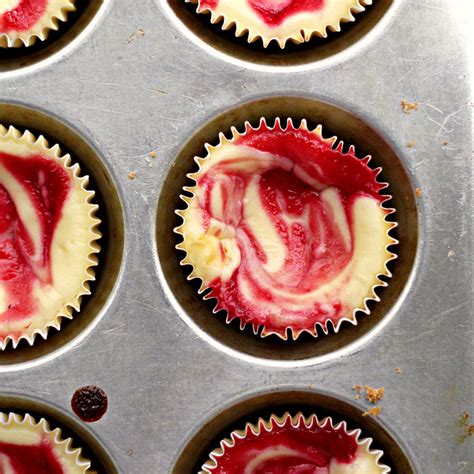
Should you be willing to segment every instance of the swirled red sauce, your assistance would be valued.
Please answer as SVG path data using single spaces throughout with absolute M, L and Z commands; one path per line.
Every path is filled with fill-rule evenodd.
M 288 18 L 299 13 L 319 11 L 324 6 L 325 0 L 247 0 L 249 4 L 262 20 L 267 24 L 271 26 L 277 26 L 283 23 Z M 216 8 L 220 0 L 201 0 L 200 5 L 201 10 L 208 9 L 212 10 Z
M 65 473 L 55 453 L 51 444 L 47 439 L 43 439 L 40 445 L 23 445 L 0 442 L 0 473 L 3 473 L 3 462 L 7 461 L 13 470 L 14 474 L 65 474 Z M 5 461 L 1 458 L 6 457 Z
M 7 310 L 0 314 L 0 323 L 24 319 L 32 315 L 36 309 L 36 303 L 32 292 L 34 282 L 52 284 L 51 261 L 51 246 L 55 230 L 61 217 L 62 209 L 71 187 L 70 176 L 60 164 L 37 155 L 24 158 L 0 152 L 0 172 L 2 167 L 21 188 L 34 211 L 40 226 L 40 237 L 31 235 L 31 223 L 22 220 L 17 207 L 19 196 L 11 194 L 7 191 L 6 181 L 2 184 L 2 179 L 0 175 L 0 285 L 6 292 L 9 303 Z
M 354 437 L 347 434 L 342 427 L 335 429 L 329 425 L 323 428 L 319 426 L 315 420 L 309 427 L 302 423 L 296 429 L 289 416 L 283 426 L 279 427 L 273 419 L 271 433 L 262 428 L 258 435 L 249 430 L 245 439 L 236 439 L 235 445 L 230 448 L 226 448 L 222 457 L 216 457 L 217 467 L 212 470 L 213 474 L 222 474 L 252 472 L 250 474 L 286 474 L 290 473 L 307 474 L 329 474 L 329 465 L 333 459 L 342 464 L 349 464 L 354 461 L 358 447 Z
M 266 333 L 284 334 L 289 326 L 296 331 L 313 329 L 316 323 L 324 324 L 328 320 L 336 321 L 350 314 L 353 309 L 338 299 L 338 290 L 333 290 L 330 298 L 319 300 L 311 296 L 313 291 L 333 281 L 345 268 L 353 256 L 355 237 L 354 232 L 353 209 L 359 199 L 368 197 L 374 200 L 378 208 L 383 199 L 378 193 L 383 187 L 376 179 L 377 172 L 369 168 L 366 161 L 356 158 L 352 151 L 345 153 L 333 147 L 312 132 L 290 127 L 284 131 L 279 125 L 273 129 L 263 126 L 257 130 L 249 129 L 245 135 L 236 140 L 235 145 L 270 154 L 273 158 L 257 157 L 218 161 L 198 178 L 201 226 L 207 233 L 212 218 L 235 230 L 241 261 L 229 279 L 218 277 L 206 286 L 211 289 L 209 296 L 218 299 L 216 309 L 226 309 L 229 321 L 238 317 L 242 322 L 264 327 Z M 262 230 L 263 219 L 259 218 L 251 227 L 249 215 L 256 211 L 252 207 L 257 201 L 262 213 L 271 222 L 272 232 L 279 238 L 268 243 L 268 230 Z M 341 209 L 348 228 L 346 239 L 334 215 L 329 198 L 336 202 Z M 245 172 L 245 162 L 266 160 L 262 173 Z M 222 214 L 216 215 L 215 195 L 220 194 Z M 277 255 L 268 252 L 269 247 L 283 248 Z M 276 269 L 270 265 L 280 258 L 282 264 Z M 251 188 L 257 188 L 257 193 L 248 194 Z M 226 250 L 221 245 L 222 259 Z
M 19 4 L 14 8 L 0 15 L 0 32 L 19 31 L 26 31 L 33 27 L 36 22 L 40 19 L 45 12 L 49 0 L 20 0 Z
M 201 10 L 208 9 L 210 9 L 211 10 L 216 8 L 219 2 L 219 0 L 200 0 L 199 6 Z
M 374 171 L 363 161 L 355 157 L 353 153 L 344 153 L 339 150 L 334 150 L 332 146 L 320 139 L 316 138 L 314 133 L 303 129 L 296 130 L 290 126 L 284 131 L 279 125 L 272 129 L 264 127 L 256 130 L 250 128 L 245 135 L 239 138 L 236 144 L 247 146 L 265 152 L 288 157 L 308 174 L 315 179 L 324 184 L 325 187 L 334 186 L 346 195 L 358 192 L 363 192 L 377 199 L 381 199 L 378 193 L 384 187 L 376 181 Z M 286 197 L 290 194 L 285 192 Z

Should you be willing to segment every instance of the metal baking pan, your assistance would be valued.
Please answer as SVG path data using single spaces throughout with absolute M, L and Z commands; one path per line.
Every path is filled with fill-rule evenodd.
M 81 312 L 58 333 L 30 348 L 25 346 L 0 354 L 0 408 L 44 414 L 73 435 L 85 448 L 99 473 L 195 473 L 217 441 L 231 430 L 261 415 L 297 408 L 343 419 L 372 437 L 396 473 L 451 473 L 473 471 L 470 440 L 459 443 L 458 417 L 472 406 L 472 292 L 471 227 L 472 152 L 469 53 L 469 0 L 379 0 L 338 36 L 287 51 L 264 51 L 238 41 L 210 25 L 179 0 L 85 2 L 70 28 L 30 54 L 0 51 L 0 122 L 42 133 L 71 153 L 91 177 L 101 211 L 104 235 L 98 279 Z M 290 343 L 261 339 L 227 324 L 206 305 L 187 281 L 175 250 L 174 213 L 186 173 L 194 168 L 192 156 L 202 153 L 204 142 L 216 142 L 217 133 L 262 117 L 305 118 L 356 147 L 358 155 L 373 154 L 374 165 L 383 166 L 383 179 L 389 182 L 397 219 L 398 257 L 391 267 L 393 277 L 368 316 L 337 334 Z M 100 386 L 109 396 L 109 409 L 102 420 L 86 426 L 72 413 L 70 405 L 74 390 L 89 383 Z M 377 418 L 361 416 L 368 406 L 350 389 L 357 384 L 384 387 L 383 410 Z M 401 101 L 418 102 L 418 109 L 405 114 Z

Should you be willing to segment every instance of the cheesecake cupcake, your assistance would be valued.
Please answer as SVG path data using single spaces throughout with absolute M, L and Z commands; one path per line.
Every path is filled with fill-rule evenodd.
M 260 39 L 266 48 L 273 40 L 283 49 L 288 41 L 299 44 L 308 41 L 314 36 L 326 38 L 329 31 L 340 32 L 342 23 L 355 21 L 354 14 L 364 11 L 366 6 L 372 4 L 372 0 L 185 0 L 186 2 L 197 4 L 197 13 L 208 13 L 212 24 L 221 23 L 222 30 L 228 30 L 234 27 L 236 37 L 246 36 L 249 43 Z
M 38 335 L 46 339 L 50 328 L 60 329 L 62 318 L 72 319 L 72 310 L 79 311 L 82 296 L 90 294 L 89 283 L 95 279 L 93 267 L 97 265 L 97 254 L 100 248 L 97 242 L 101 235 L 98 228 L 100 221 L 95 215 L 98 207 L 93 201 L 95 193 L 88 189 L 88 176 L 82 177 L 79 164 L 73 164 L 70 155 L 62 155 L 58 145 L 51 147 L 43 136 L 37 138 L 28 131 L 22 133 L 13 127 L 7 129 L 0 125 L 0 348 L 4 349 L 11 341 L 14 348 L 24 338 L 31 346 Z
M 397 257 L 388 248 L 397 242 L 389 233 L 396 224 L 386 219 L 394 210 L 383 205 L 391 196 L 379 194 L 387 185 L 376 180 L 381 170 L 369 168 L 370 157 L 357 159 L 353 145 L 344 152 L 344 145 L 335 138 L 323 138 L 321 125 L 311 131 L 304 120 L 298 128 L 288 119 L 283 125 L 278 118 L 272 127 L 263 118 L 256 129 L 247 123 L 242 134 L 233 128 L 230 140 L 222 132 L 217 146 L 206 145 L 207 156 L 195 158 L 199 170 L 188 175 L 194 184 L 186 187 L 182 196 L 186 208 L 176 211 L 183 221 L 174 231 L 182 237 L 176 248 L 186 253 L 180 264 L 192 266 L 188 279 L 201 279 L 200 293 L 205 292 L 205 299 L 217 299 L 214 312 L 225 310 L 228 323 L 238 317 L 241 329 L 250 324 L 255 333 L 264 336 L 273 334 L 287 340 L 289 333 L 294 340 L 304 331 L 316 337 L 319 326 L 326 334 L 332 327 L 336 333 L 344 321 L 356 324 L 356 312 L 370 313 L 366 302 L 378 299 L 374 288 L 388 285 L 381 277 L 390 277 L 387 262 Z
M 32 45 L 38 40 L 43 41 L 47 39 L 49 32 L 60 28 L 60 22 L 67 22 L 68 13 L 76 10 L 75 6 L 76 0 L 2 0 L 0 3 L 0 47 L 4 48 L 19 47 L 27 47 Z
M 335 425 L 330 418 L 325 418 L 321 423 L 315 415 L 306 418 L 300 413 L 294 416 L 287 413 L 281 417 L 273 415 L 266 421 L 260 419 L 256 425 L 247 423 L 244 429 L 232 432 L 229 438 L 222 440 L 219 447 L 210 453 L 208 461 L 202 466 L 200 474 L 233 474 L 282 473 L 357 474 L 385 474 L 391 472 L 390 468 L 380 463 L 382 451 L 369 449 L 373 440 L 369 438 L 362 439 L 360 430 L 348 431 L 345 421 Z
M 89 472 L 91 462 L 82 457 L 80 448 L 74 448 L 72 438 L 63 439 L 60 428 L 51 430 L 47 421 L 43 417 L 37 422 L 29 413 L 23 416 L 15 413 L 0 413 L 0 472 L 7 474 L 83 474 Z

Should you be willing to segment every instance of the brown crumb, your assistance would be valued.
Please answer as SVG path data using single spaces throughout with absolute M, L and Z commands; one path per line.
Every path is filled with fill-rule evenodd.
M 423 192 L 422 191 L 420 188 L 416 188 L 415 193 L 417 198 L 420 198 L 421 197 Z
M 397 374 L 401 374 L 402 373 L 402 369 L 399 367 L 398 366 L 395 370 Z
M 127 456 L 133 456 L 134 452 L 134 450 L 130 448 L 127 450 Z
M 364 416 L 371 416 L 376 417 L 381 413 L 382 409 L 382 407 L 378 406 L 376 407 L 372 407 L 370 408 L 361 415 Z
M 465 426 L 467 425 L 469 421 L 470 415 L 467 411 L 464 411 L 460 417 L 459 421 L 459 425 L 461 426 Z
M 145 32 L 142 28 L 138 29 L 133 33 L 131 34 L 127 40 L 127 44 L 129 44 L 139 37 L 144 37 L 145 33 Z
M 370 403 L 375 404 L 377 403 L 383 398 L 384 394 L 384 389 L 383 387 L 377 388 L 371 387 L 367 385 L 365 387 L 366 394 L 366 398 Z
M 416 144 L 412 141 L 408 141 L 410 142 L 407 142 L 406 146 L 409 148 L 413 148 L 415 145 Z
M 131 180 L 133 180 L 137 178 L 137 173 L 136 171 L 132 171 L 128 173 L 128 178 Z
M 448 145 L 448 141 L 444 141 L 443 144 L 443 146 L 447 146 Z
M 419 105 L 417 101 L 413 102 L 410 102 L 405 99 L 403 99 L 401 103 L 401 105 L 402 109 L 405 114 L 409 114 L 412 111 L 417 111 L 419 107 Z
M 311 389 L 315 389 L 316 388 L 316 384 L 310 384 L 309 387 Z
M 463 430 L 463 433 L 459 436 L 458 440 L 460 444 L 464 443 L 465 440 L 470 437 L 474 435 L 474 425 L 470 424 L 469 425 L 470 418 L 470 414 L 466 411 L 464 411 L 460 417 L 458 422 L 459 426 L 461 426 Z
M 151 151 L 150 153 L 150 157 L 152 158 L 156 158 L 157 156 L 157 152 L 155 151 Z
M 354 385 L 352 388 L 352 390 L 356 391 L 357 393 L 355 397 L 355 399 L 360 400 L 362 395 L 361 396 L 362 388 L 363 388 L 362 385 Z

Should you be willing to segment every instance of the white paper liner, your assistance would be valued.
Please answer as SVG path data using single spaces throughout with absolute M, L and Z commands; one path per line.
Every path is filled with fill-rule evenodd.
M 310 427 L 316 424 L 322 428 L 330 427 L 335 430 L 343 429 L 346 434 L 354 438 L 358 446 L 358 453 L 362 453 L 370 456 L 373 460 L 375 469 L 378 474 L 386 474 L 392 472 L 390 467 L 380 463 L 380 459 L 383 455 L 383 451 L 370 449 L 372 442 L 372 438 L 361 438 L 361 430 L 359 429 L 348 431 L 345 420 L 335 425 L 331 418 L 327 417 L 320 421 L 314 413 L 307 418 L 300 412 L 293 416 L 286 412 L 283 416 L 279 417 L 273 414 L 267 421 L 259 417 L 257 424 L 246 423 L 244 430 L 236 430 L 231 433 L 229 438 L 226 438 L 220 442 L 220 446 L 212 451 L 209 456 L 209 459 L 202 467 L 199 474 L 212 474 L 219 465 L 219 460 L 227 451 L 232 449 L 239 440 L 243 440 L 252 433 L 257 436 L 264 432 L 270 433 L 276 425 L 280 427 L 284 426 L 291 418 L 291 425 L 295 428 L 299 428 L 303 426 Z M 353 474 L 367 474 L 366 472 L 356 471 L 347 471 Z
M 7 129 L 0 124 L 0 152 L 2 140 L 12 140 L 26 145 L 34 152 L 38 153 L 43 157 L 51 159 L 60 164 L 67 170 L 70 178 L 77 181 L 84 199 L 84 205 L 87 209 L 88 227 L 87 231 L 89 235 L 87 265 L 84 269 L 82 284 L 74 298 L 63 305 L 50 319 L 45 326 L 31 331 L 25 329 L 20 336 L 14 334 L 5 336 L 0 343 L 0 350 L 6 349 L 11 342 L 14 349 L 24 339 L 32 346 L 37 336 L 47 339 L 50 327 L 60 331 L 62 318 L 73 319 L 73 310 L 79 311 L 82 297 L 91 294 L 90 287 L 90 282 L 95 281 L 95 272 L 93 267 L 98 266 L 98 259 L 97 255 L 100 251 L 100 246 L 97 241 L 103 236 L 98 229 L 101 222 L 96 216 L 99 206 L 92 202 L 96 193 L 88 189 L 89 176 L 81 176 L 81 169 L 78 163 L 73 163 L 69 154 L 62 155 L 59 145 L 49 146 L 48 142 L 42 135 L 37 138 L 27 130 L 23 133 L 11 126 Z
M 56 31 L 60 29 L 60 22 L 66 22 L 69 13 L 76 10 L 76 0 L 49 0 L 46 10 L 40 19 L 28 31 L 18 31 L 0 32 L 0 48 L 9 48 L 28 47 L 33 45 L 38 41 L 45 41 L 51 30 Z
M 57 457 L 60 461 L 63 468 L 67 474 L 84 474 L 88 472 L 91 466 L 91 462 L 82 456 L 82 449 L 73 447 L 73 440 L 70 438 L 63 439 L 61 428 L 51 430 L 48 422 L 43 418 L 38 422 L 28 413 L 23 416 L 13 412 L 5 413 L 0 411 L 0 431 L 5 430 L 23 432 L 34 432 L 46 437 L 51 444 Z
M 253 24 L 246 23 L 245 19 L 232 17 L 223 11 L 216 11 L 205 6 L 200 7 L 200 0 L 183 0 L 187 3 L 197 4 L 196 12 L 199 14 L 209 14 L 211 24 L 221 24 L 221 29 L 225 31 L 234 28 L 236 37 L 240 37 L 245 36 L 249 44 L 261 39 L 264 48 L 268 47 L 270 43 L 276 42 L 282 50 L 288 41 L 298 44 L 310 41 L 315 36 L 323 38 L 327 37 L 329 32 L 340 32 L 343 23 L 354 22 L 356 19 L 354 15 L 365 11 L 366 6 L 372 5 L 372 0 L 350 0 L 347 6 L 336 15 L 330 15 L 325 22 L 318 18 L 318 11 L 313 13 L 309 12 L 303 13 L 309 17 L 311 16 L 315 19 L 302 27 L 297 27 L 293 28 L 289 31 L 285 32 L 285 23 L 290 20 L 285 20 L 282 24 L 276 27 L 270 28 L 259 18 L 256 12 L 253 14 L 254 18 Z M 326 2 L 333 2 L 339 0 L 326 0 Z
M 231 127 L 231 139 L 227 138 L 223 132 L 218 133 L 219 143 L 215 146 L 206 143 L 205 148 L 208 154 L 204 157 L 193 157 L 198 167 L 197 171 L 187 174 L 188 178 L 195 183 L 191 186 L 185 186 L 183 190 L 192 196 L 180 195 L 181 200 L 186 204 L 186 208 L 175 210 L 176 214 L 184 221 L 173 230 L 184 241 L 176 245 L 176 249 L 185 252 L 185 257 L 180 261 L 180 265 L 193 267 L 187 278 L 188 281 L 196 279 L 202 281 L 197 293 L 201 294 L 209 288 L 204 283 L 202 278 L 188 258 L 188 254 L 184 245 L 185 237 L 182 229 L 185 222 L 185 211 L 189 207 L 189 203 L 195 196 L 194 190 L 197 186 L 196 176 L 201 172 L 202 163 L 211 158 L 213 152 L 227 143 L 232 143 L 244 136 L 251 130 L 255 131 L 265 127 L 271 130 L 279 126 L 283 130 L 290 129 L 310 131 L 318 135 L 335 150 L 343 154 L 344 143 L 335 136 L 328 138 L 323 137 L 322 124 L 312 130 L 308 129 L 307 121 L 303 119 L 299 128 L 295 128 L 291 118 L 286 119 L 286 127 L 281 126 L 282 120 L 276 117 L 273 127 L 269 126 L 265 118 L 261 118 L 257 127 L 253 127 L 249 122 L 245 122 L 245 131 L 241 133 L 235 127 Z M 291 339 L 296 340 L 302 333 L 307 333 L 316 338 L 318 337 L 318 328 L 326 335 L 331 331 L 337 334 L 344 322 L 357 326 L 357 314 L 361 312 L 368 316 L 371 312 L 368 306 L 369 301 L 379 302 L 380 298 L 376 292 L 377 288 L 389 286 L 383 278 L 391 278 L 392 274 L 388 268 L 389 262 L 397 258 L 396 254 L 387 249 L 392 246 L 400 243 L 389 234 L 399 224 L 388 220 L 389 216 L 395 212 L 394 208 L 386 207 L 385 204 L 393 198 L 390 194 L 381 195 L 382 199 L 380 206 L 385 212 L 384 222 L 387 226 L 387 243 L 384 248 L 386 255 L 383 272 L 375 275 L 376 284 L 372 286 L 361 307 L 354 308 L 350 316 L 341 318 L 335 322 L 329 319 L 323 322 L 317 322 L 313 328 L 297 329 L 288 326 L 284 334 L 268 329 L 264 325 L 252 323 L 252 328 L 255 335 L 266 337 L 273 334 L 285 340 Z M 219 307 L 218 300 L 213 310 L 214 315 L 226 307 Z M 351 145 L 346 154 L 355 155 L 355 147 Z M 379 167 L 372 170 L 377 178 L 383 168 Z M 232 322 L 237 316 L 231 317 L 227 311 L 226 323 Z M 244 330 L 249 323 L 240 320 L 240 329 Z M 360 160 L 367 164 L 372 160 L 370 155 Z M 388 183 L 376 181 L 382 186 L 381 191 L 389 186 Z M 204 300 L 218 299 L 213 296 L 205 295 Z

